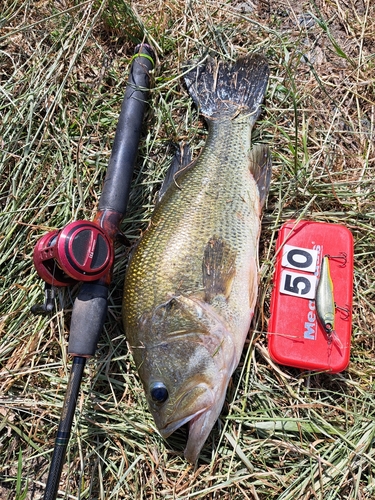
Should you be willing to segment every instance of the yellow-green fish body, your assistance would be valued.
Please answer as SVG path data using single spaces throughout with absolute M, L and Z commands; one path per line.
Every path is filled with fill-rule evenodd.
M 184 456 L 189 460 L 195 461 L 222 408 L 229 380 L 238 363 L 250 325 L 257 296 L 258 276 L 257 259 L 261 211 L 268 190 L 270 178 L 270 154 L 265 146 L 251 147 L 251 130 L 259 113 L 268 79 L 268 65 L 261 56 L 252 56 L 240 60 L 233 66 L 209 61 L 205 67 L 190 72 L 186 80 L 190 92 L 208 121 L 209 133 L 204 149 L 196 162 L 182 169 L 175 175 L 156 206 L 150 225 L 140 240 L 130 260 L 125 281 L 123 309 L 125 330 L 146 394 L 149 406 L 161 435 L 167 437 L 184 423 L 189 422 L 189 436 Z

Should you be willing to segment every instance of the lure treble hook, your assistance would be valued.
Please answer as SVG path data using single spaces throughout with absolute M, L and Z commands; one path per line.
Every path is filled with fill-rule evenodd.
M 347 253 L 345 252 L 340 252 L 339 255 L 335 256 L 329 255 L 331 254 L 327 254 L 322 258 L 327 257 L 328 259 L 335 260 L 343 260 L 343 263 L 338 266 L 342 268 L 346 266 L 347 262 Z
M 328 345 L 333 342 L 341 348 L 343 347 L 342 343 L 335 329 L 335 313 L 337 309 L 346 313 L 341 319 L 348 319 L 350 314 L 349 308 L 339 306 L 335 303 L 334 296 L 334 291 L 333 284 L 330 272 L 329 259 L 344 259 L 344 263 L 339 267 L 345 267 L 347 260 L 347 254 L 343 252 L 338 256 L 323 255 L 320 276 L 315 297 L 317 316 L 328 338 Z

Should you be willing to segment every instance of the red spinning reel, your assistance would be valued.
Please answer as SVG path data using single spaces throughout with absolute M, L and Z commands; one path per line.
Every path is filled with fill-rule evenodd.
M 43 236 L 35 246 L 33 256 L 34 264 L 39 275 L 46 283 L 55 286 L 68 286 L 77 281 L 94 281 L 104 276 L 112 266 L 114 258 L 112 246 L 104 230 L 96 223 L 89 221 L 74 221 L 61 230 L 52 231 Z

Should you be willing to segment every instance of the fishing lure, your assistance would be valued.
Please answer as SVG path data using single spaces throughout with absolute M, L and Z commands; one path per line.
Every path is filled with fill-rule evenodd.
M 334 291 L 333 284 L 330 272 L 329 259 L 333 257 L 329 255 L 325 255 L 322 260 L 321 271 L 315 298 L 317 315 L 319 320 L 327 335 L 329 344 L 333 342 L 337 345 L 342 348 L 343 346 L 335 330 L 335 315 L 336 305 L 334 299 Z

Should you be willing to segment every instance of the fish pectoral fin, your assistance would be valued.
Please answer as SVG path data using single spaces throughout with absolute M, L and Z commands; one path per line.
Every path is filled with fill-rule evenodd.
M 236 255 L 233 249 L 221 238 L 214 236 L 208 242 L 205 248 L 202 267 L 203 275 L 203 284 L 205 292 L 205 301 L 211 303 L 216 296 L 221 295 L 227 299 L 229 297 L 236 269 L 235 266 L 235 259 Z
M 180 143 L 182 144 L 176 145 L 177 149 L 176 150 L 175 155 L 170 166 L 167 171 L 163 182 L 158 195 L 157 203 L 159 203 L 167 190 L 176 180 L 176 175 L 181 171 L 193 164 L 192 159 L 192 153 L 189 144 L 185 143 Z
M 258 186 L 260 202 L 260 206 L 263 207 L 268 193 L 270 184 L 272 167 L 272 162 L 270 150 L 267 146 L 260 144 L 256 144 L 251 150 L 249 154 L 249 167 L 250 171 L 254 178 Z

